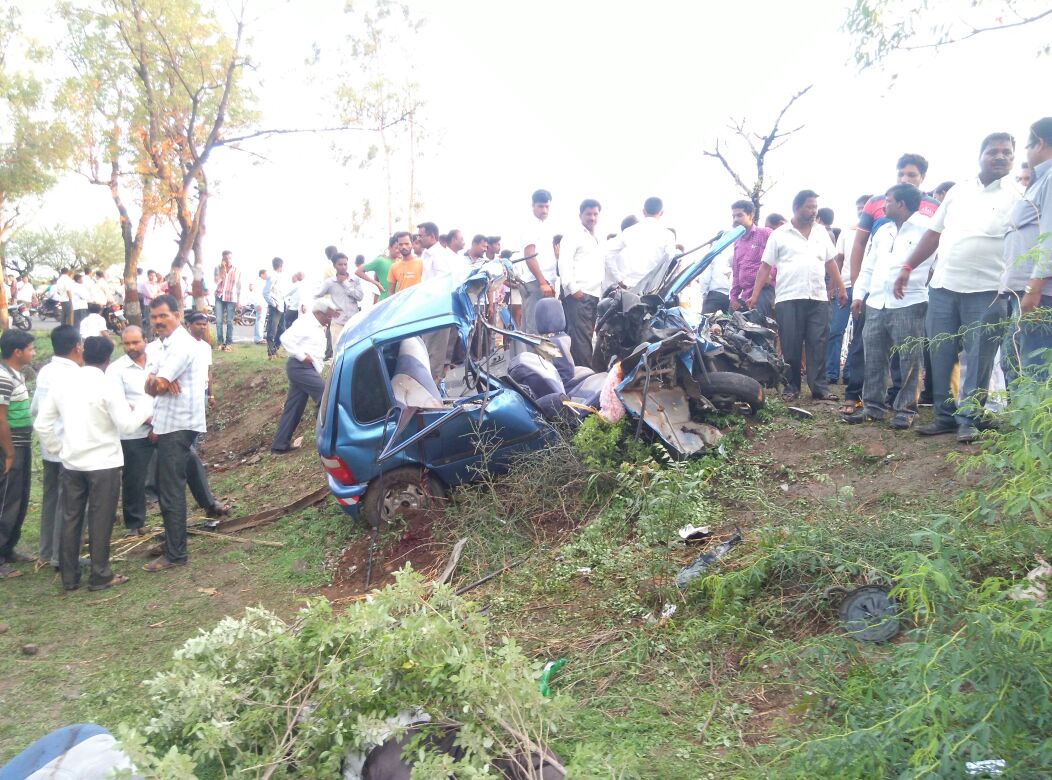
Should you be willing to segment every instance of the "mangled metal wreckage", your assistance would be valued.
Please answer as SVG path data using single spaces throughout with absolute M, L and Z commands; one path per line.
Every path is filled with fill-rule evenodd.
M 630 290 L 611 290 L 600 304 L 593 366 L 574 366 L 560 303 L 548 298 L 537 304 L 538 335 L 496 328 L 479 316 L 491 292 L 516 274 L 514 263 L 490 262 L 472 270 L 465 280 L 444 276 L 422 283 L 381 302 L 344 330 L 322 400 L 317 425 L 317 445 L 333 495 L 348 513 L 376 524 L 403 508 L 426 506 L 449 487 L 477 478 L 480 469 L 504 470 L 517 454 L 551 445 L 562 427 L 594 412 L 611 419 L 626 414 L 639 433 L 655 437 L 677 458 L 700 454 L 717 445 L 721 434 L 705 418 L 719 412 L 752 412 L 764 405 L 764 388 L 778 385 L 784 368 L 774 352 L 774 331 L 738 313 L 703 318 L 697 327 L 690 325 L 677 297 L 742 231 L 737 229 L 714 239 L 701 259 L 687 263 L 681 255 Z M 433 365 L 458 341 L 466 351 L 465 385 L 462 397 L 448 398 L 433 381 Z M 496 334 L 515 343 L 514 356 L 505 362 L 488 346 Z

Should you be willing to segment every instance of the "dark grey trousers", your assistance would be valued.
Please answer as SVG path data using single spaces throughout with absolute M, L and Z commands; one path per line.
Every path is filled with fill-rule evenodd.
M 109 563 L 110 541 L 115 518 L 121 481 L 121 467 L 89 471 L 76 471 L 63 468 L 61 476 L 63 499 L 63 522 L 59 555 L 61 579 L 64 588 L 71 589 L 79 585 L 80 576 L 79 555 L 85 521 L 89 527 L 91 568 L 88 586 L 102 585 L 113 579 L 113 573 Z
M 280 310 L 273 306 L 268 305 L 266 321 L 266 335 L 268 356 L 275 355 L 280 345 L 280 337 L 285 329 L 285 315 L 283 310 Z
M 157 490 L 165 533 L 164 544 L 165 558 L 174 563 L 183 563 L 188 559 L 187 544 L 187 510 L 186 503 L 187 469 L 191 448 L 196 436 L 195 431 L 183 430 L 157 435 Z
M 945 427 L 972 423 L 985 402 L 995 356 L 1003 336 L 1003 322 L 1007 315 L 1007 300 L 996 291 L 960 293 L 941 288 L 930 288 L 926 322 L 927 337 L 936 341 L 930 345 L 933 373 L 933 403 L 936 423 Z M 961 396 L 967 403 L 955 409 L 950 393 L 950 377 L 962 351 L 964 359 L 960 380 Z
M 897 349 L 899 373 L 899 389 L 892 403 L 894 413 L 912 417 L 915 413 L 919 395 L 923 368 L 923 350 L 921 346 L 925 331 L 926 302 L 905 307 L 894 309 L 867 307 L 863 336 L 865 360 L 865 376 L 862 397 L 865 412 L 875 417 L 883 418 L 888 411 L 886 398 L 891 376 L 892 350 L 912 340 L 916 346 L 909 349 Z
M 144 527 L 146 514 L 146 488 L 147 476 L 157 447 L 147 437 L 137 439 L 121 440 L 125 463 L 122 475 L 122 489 L 123 521 L 126 529 L 134 529 Z
M 320 402 L 324 389 L 324 381 L 313 367 L 294 358 L 289 358 L 286 364 L 286 371 L 289 381 L 288 395 L 278 425 L 277 431 L 271 449 L 280 452 L 290 449 L 293 435 L 304 413 L 308 400 L 313 400 L 317 406 Z
M 587 367 L 591 365 L 593 350 L 592 340 L 597 314 L 598 298 L 585 293 L 579 301 L 571 296 L 565 296 L 562 301 L 566 323 L 566 331 L 570 337 L 571 345 L 571 354 L 575 365 Z
M 6 562 L 14 555 L 28 508 L 31 480 L 31 446 L 28 444 L 16 447 L 12 467 L 6 475 L 0 474 L 0 563 Z
M 63 520 L 61 505 L 61 479 L 62 463 L 57 461 L 42 460 L 43 467 L 39 551 L 39 560 L 49 562 L 56 568 L 59 564 L 58 558 Z
M 799 299 L 779 302 L 775 306 L 775 318 L 778 323 L 782 353 L 788 366 L 786 392 L 800 393 L 802 358 L 806 351 L 806 380 L 813 396 L 823 396 L 829 392 L 825 376 L 826 349 L 829 332 L 829 301 Z

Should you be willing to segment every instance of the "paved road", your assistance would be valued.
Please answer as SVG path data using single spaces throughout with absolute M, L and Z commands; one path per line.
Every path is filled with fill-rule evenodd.
M 236 343 L 252 343 L 253 339 L 253 327 L 234 325 L 234 339 Z M 32 318 L 32 326 L 31 330 L 38 331 L 49 332 L 59 324 L 55 319 L 42 319 L 38 318 Z

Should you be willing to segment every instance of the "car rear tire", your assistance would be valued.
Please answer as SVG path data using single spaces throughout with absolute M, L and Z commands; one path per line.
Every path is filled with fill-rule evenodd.
M 372 480 L 361 501 L 361 516 L 369 526 L 376 527 L 395 518 L 399 513 L 408 510 L 430 510 L 441 506 L 446 493 L 442 482 L 419 467 L 402 467 L 385 473 Z
M 729 372 L 710 372 L 700 382 L 700 391 L 719 411 L 754 414 L 765 405 L 765 395 L 763 386 L 755 379 L 741 374 Z

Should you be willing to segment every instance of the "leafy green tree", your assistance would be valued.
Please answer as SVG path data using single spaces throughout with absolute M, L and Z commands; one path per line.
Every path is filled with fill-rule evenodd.
M 1042 23 L 1049 35 L 1044 36 L 1046 41 L 1052 39 L 1052 10 L 1044 0 L 939 0 L 856 0 L 847 15 L 844 28 L 854 38 L 856 63 L 863 69 L 885 60 L 893 52 L 935 48 L 960 42 L 981 35 Z M 1052 44 L 1045 43 L 1040 50 L 1047 55 L 1052 50 Z
M 18 226 L 26 201 L 47 191 L 54 182 L 56 173 L 68 159 L 70 151 L 69 133 L 52 111 L 48 85 L 33 69 L 40 69 L 47 64 L 48 52 L 26 40 L 22 33 L 17 9 L 10 7 L 0 13 L 0 259 L 4 259 L 6 244 Z M 0 284 L 0 328 L 7 328 L 7 309 L 6 292 Z M 17 60 L 25 63 L 25 68 L 15 68 Z
M 19 276 L 27 274 L 36 279 L 50 278 L 53 274 L 53 270 L 68 264 L 71 260 L 67 234 L 60 228 L 22 228 L 14 233 L 5 245 L 5 268 Z
M 263 134 L 247 130 L 254 120 L 251 95 L 242 85 L 242 74 L 251 64 L 244 52 L 245 8 L 243 4 L 227 26 L 214 13 L 196 2 L 171 3 L 160 0 L 105 0 L 102 14 L 89 7 L 66 6 L 65 13 L 73 42 L 72 59 L 82 64 L 81 82 L 98 87 L 82 108 L 83 160 L 90 180 L 109 187 L 120 215 L 125 251 L 125 289 L 131 294 L 147 228 L 152 219 L 168 216 L 179 231 L 175 258 L 187 262 L 192 252 L 195 280 L 200 282 L 203 271 L 203 239 L 209 190 L 206 165 L 214 149 Z M 120 191 L 127 180 L 134 180 L 140 215 L 135 227 Z M 129 320 L 136 321 L 138 307 L 129 305 Z M 199 305 L 204 303 L 200 284 L 194 284 Z

